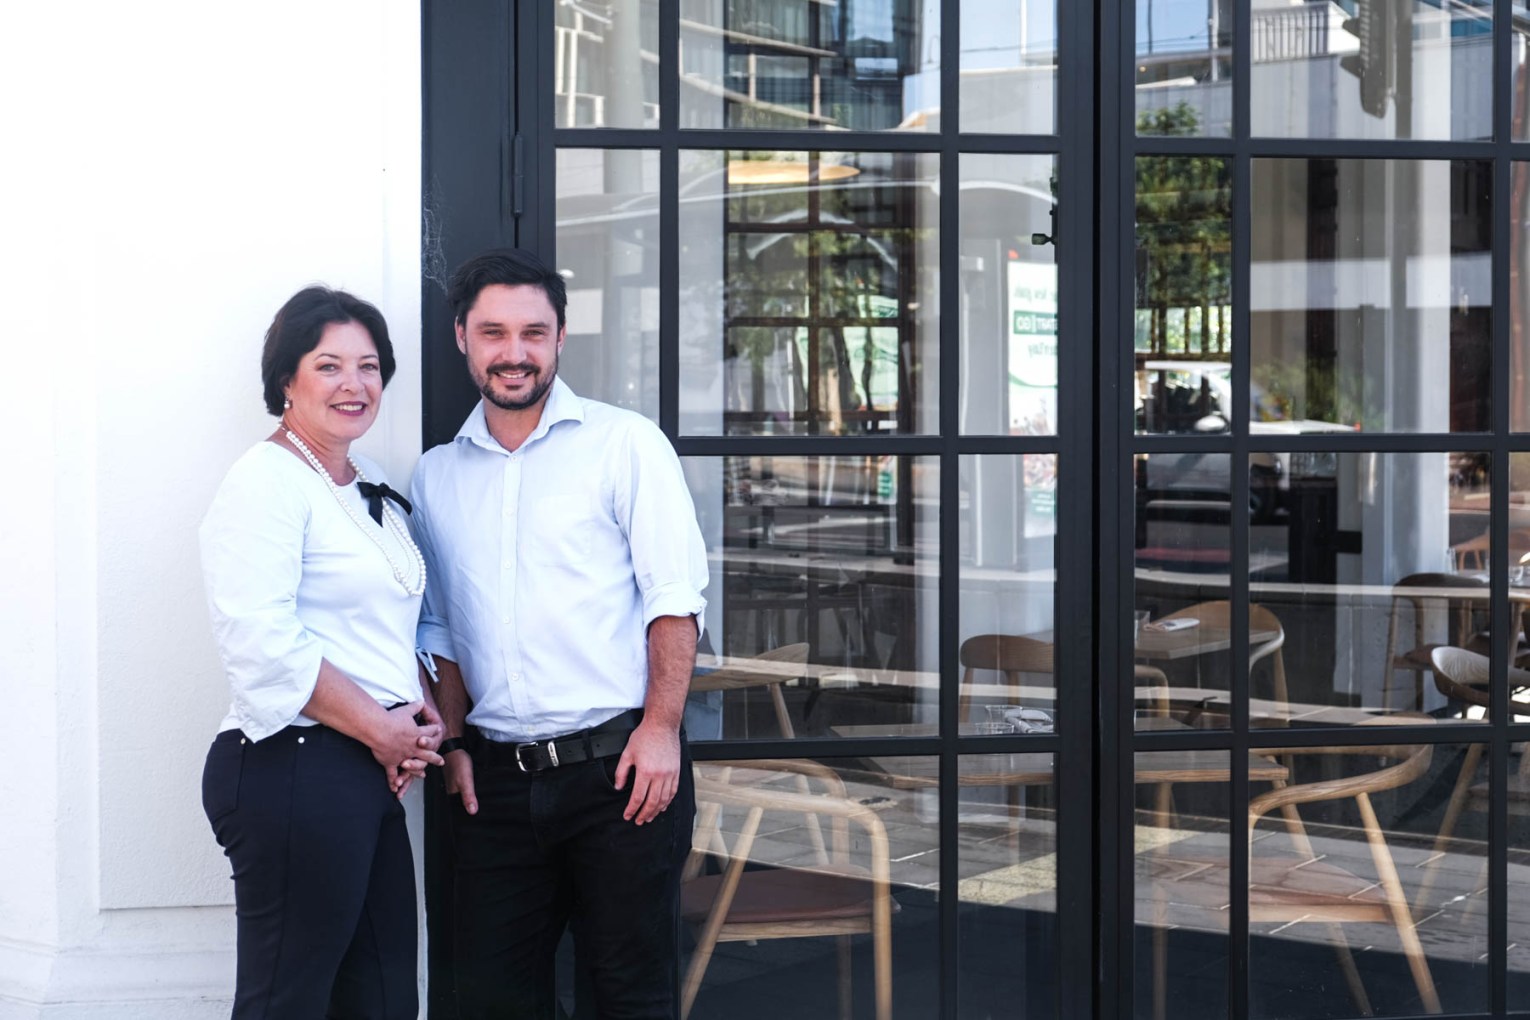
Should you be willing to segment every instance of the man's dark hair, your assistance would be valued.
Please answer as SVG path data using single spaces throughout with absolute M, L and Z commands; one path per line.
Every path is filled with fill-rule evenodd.
M 517 248 L 500 248 L 487 251 L 465 262 L 456 269 L 448 281 L 447 298 L 452 310 L 455 324 L 465 325 L 466 316 L 484 287 L 497 284 L 511 286 L 532 285 L 541 287 L 555 310 L 558 328 L 565 326 L 566 290 L 564 279 L 530 251 Z
M 297 292 L 278 311 L 266 333 L 261 365 L 265 404 L 269 413 L 278 417 L 283 413 L 284 389 L 295 373 L 302 358 L 317 347 L 325 328 L 331 324 L 358 323 L 369 333 L 378 353 L 384 388 L 395 372 L 396 363 L 385 319 L 375 306 L 346 292 L 316 285 Z

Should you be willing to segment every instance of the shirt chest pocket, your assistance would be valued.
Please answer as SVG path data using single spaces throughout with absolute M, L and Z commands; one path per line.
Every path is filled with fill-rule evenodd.
M 596 535 L 606 519 L 604 512 L 590 496 L 575 494 L 552 494 L 533 500 L 529 531 L 520 535 L 520 548 L 528 561 L 551 564 L 570 564 L 586 562 L 590 557 Z

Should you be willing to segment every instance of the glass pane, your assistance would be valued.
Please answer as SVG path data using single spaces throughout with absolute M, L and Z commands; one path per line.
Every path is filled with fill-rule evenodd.
M 1523 792 L 1530 787 L 1530 745 L 1515 742 L 1511 747 L 1509 785 L 1507 868 L 1508 894 L 1507 1006 L 1510 1011 L 1523 1011 L 1530 1007 L 1530 830 L 1527 825 L 1526 801 Z M 1457 828 L 1461 838 L 1486 842 L 1488 802 L 1486 798 L 1487 770 L 1483 769 L 1473 774 L 1474 780 L 1466 796 L 1470 810 L 1463 813 Z M 1486 891 L 1488 873 L 1485 865 L 1479 865 L 1472 875 L 1473 887 L 1482 890 L 1472 895 L 1474 910 L 1485 913 L 1489 902 Z M 1516 709 L 1515 723 L 1530 722 L 1530 709 Z M 1444 891 L 1433 900 L 1444 900 Z
M 1371 723 L 1390 713 L 1424 711 L 1444 722 L 1481 719 L 1486 709 L 1486 654 L 1488 650 L 1490 461 L 1486 453 L 1300 453 L 1275 453 L 1274 513 L 1250 527 L 1251 629 L 1272 635 L 1251 647 L 1254 725 L 1350 725 Z M 1517 599 L 1512 619 L 1516 634 L 1522 629 Z
M 1267 766 L 1286 773 L 1278 782 L 1261 781 L 1251 770 L 1249 811 L 1254 826 L 1249 853 L 1249 967 L 1250 1017 L 1277 1020 L 1345 1016 L 1463 1015 L 1488 1010 L 1489 970 L 1485 897 L 1486 821 L 1483 803 L 1449 794 L 1465 766 L 1485 785 L 1486 766 L 1477 762 L 1482 745 L 1421 745 L 1266 749 Z M 1453 807 L 1462 811 L 1454 826 L 1444 820 Z
M 554 102 L 556 127 L 657 128 L 659 117 L 658 0 L 582 0 L 551 5 L 555 13 Z
M 1138 433 L 1203 433 L 1228 431 L 1231 418 L 1230 384 L 1232 351 L 1231 266 L 1232 216 L 1231 161 L 1222 157 L 1139 156 L 1136 166 L 1136 266 L 1133 344 L 1135 373 L 1134 414 Z
M 1530 432 L 1530 352 L 1530 303 L 1526 289 L 1530 282 L 1530 204 L 1530 164 L 1516 162 L 1511 164 L 1512 183 L 1511 187 L 1510 286 L 1509 308 L 1511 337 L 1510 411 L 1512 431 Z M 1522 68 L 1516 79 L 1524 89 L 1530 89 L 1530 68 Z M 1523 119 L 1516 119 L 1517 126 Z
M 1491 137 L 1492 10 L 1489 0 L 1442 3 L 1437 0 L 1354 0 L 1350 3 L 1267 4 L 1253 13 L 1252 132 L 1255 136 L 1384 139 L 1487 139 Z
M 935 432 L 938 426 L 938 156 L 922 154 L 755 151 L 682 151 L 680 155 L 680 428 L 686 434 L 860 434 Z
M 1530 4 L 1525 0 L 1514 0 L 1512 11 L 1513 32 L 1511 46 L 1512 50 L 1511 61 L 1513 69 L 1511 106 L 1512 136 L 1516 141 L 1530 138 L 1530 93 L 1527 89 L 1530 84 L 1526 65 L 1530 63 Z
M 939 891 L 938 764 L 935 758 L 889 759 L 870 769 L 857 762 L 786 760 L 737 766 L 724 761 L 696 765 L 697 818 L 692 852 L 682 876 L 681 909 L 685 925 L 683 972 L 700 980 L 690 1017 L 809 1017 L 838 1015 L 842 987 L 848 991 L 855 1016 L 928 1017 L 939 1014 L 937 897 Z M 707 938 L 708 921 L 717 925 L 715 944 Z
M 938 466 L 935 458 L 879 456 L 813 457 L 686 458 L 684 466 L 711 561 L 705 628 L 686 724 L 692 739 L 816 736 L 934 735 L 938 716 Z
M 1136 0 L 1136 122 L 1138 135 L 1227 137 L 1231 135 L 1233 103 L 1232 51 L 1234 34 L 1233 0 Z
M 820 0 L 681 0 L 680 98 L 681 128 L 809 129 L 938 131 L 940 102 L 940 4 L 933 0 L 917 5 L 886 2 L 825 3 Z
M 958 857 L 959 889 L 958 923 L 959 1017 L 979 1020 L 1000 1017 L 1049 1017 L 1057 1015 L 1057 812 L 1053 754 L 1033 753 L 965 755 L 960 758 Z
M 1411 432 L 1488 430 L 1491 351 L 1491 172 L 1489 162 L 1332 159 L 1255 159 L 1252 166 L 1253 211 L 1252 220 L 1250 411 L 1254 433 L 1284 434 L 1354 430 Z
M 962 4 L 960 11 L 960 129 L 965 132 L 1020 134 L 1055 134 L 1055 97 L 1058 57 L 1056 0 L 1021 0 L 1002 4 Z
M 964 456 L 960 459 L 961 487 L 960 663 L 963 672 L 958 719 L 964 733 L 1053 733 L 1055 712 L 1054 635 L 1057 458 L 1055 454 Z
M 1134 904 L 1134 1016 L 1143 1020 L 1229 1016 L 1227 979 L 1229 883 L 1229 751 L 1222 750 L 1139 752 L 1135 755 Z
M 1056 249 L 1051 240 L 1055 229 L 1056 159 L 1049 156 L 1022 156 L 967 153 L 960 156 L 961 336 L 961 430 L 970 434 L 1051 435 L 1057 432 L 1058 287 Z
M 1208 453 L 1139 454 L 1135 459 L 1136 506 L 1133 639 L 1135 716 L 1137 729 L 1226 727 L 1230 671 L 1231 622 L 1227 607 L 1230 556 L 1231 492 L 1230 454 Z
M 658 153 L 651 150 L 561 149 L 557 150 L 557 264 L 568 286 L 566 361 L 560 361 L 559 373 L 578 394 L 635 410 L 657 422 L 659 407 L 659 302 Z

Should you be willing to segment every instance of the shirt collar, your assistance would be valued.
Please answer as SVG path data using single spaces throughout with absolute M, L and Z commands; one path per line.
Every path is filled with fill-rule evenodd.
M 555 378 L 538 424 L 520 449 L 541 438 L 555 425 L 564 421 L 582 422 L 586 419 L 583 400 L 559 378 Z M 492 435 L 487 426 L 484 401 L 480 398 L 455 437 L 455 441 L 467 441 L 490 451 L 504 453 L 508 452 Z

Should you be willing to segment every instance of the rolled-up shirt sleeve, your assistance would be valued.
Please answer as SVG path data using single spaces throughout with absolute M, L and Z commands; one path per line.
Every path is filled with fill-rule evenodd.
M 444 591 L 446 574 L 440 565 L 439 552 L 431 530 L 428 509 L 432 499 L 423 462 L 417 468 L 411 482 L 410 500 L 414 510 L 410 518 L 411 531 L 424 559 L 428 580 L 416 633 L 417 647 L 433 656 L 459 662 L 451 635 Z
M 232 693 L 233 712 L 246 736 L 256 742 L 292 724 L 312 697 L 324 651 L 321 641 L 305 628 L 298 614 L 298 595 L 309 507 L 289 486 L 276 485 L 247 460 L 237 463 L 225 479 L 201 525 L 199 535 L 202 568 L 214 634 Z
M 643 597 L 643 621 L 645 628 L 660 616 L 695 616 L 698 635 L 703 631 L 706 601 L 702 594 L 709 581 L 706 553 L 692 499 L 678 458 L 664 433 L 646 423 L 629 431 L 627 453 L 620 466 L 624 474 L 616 485 L 616 512 L 628 536 L 636 581 Z

